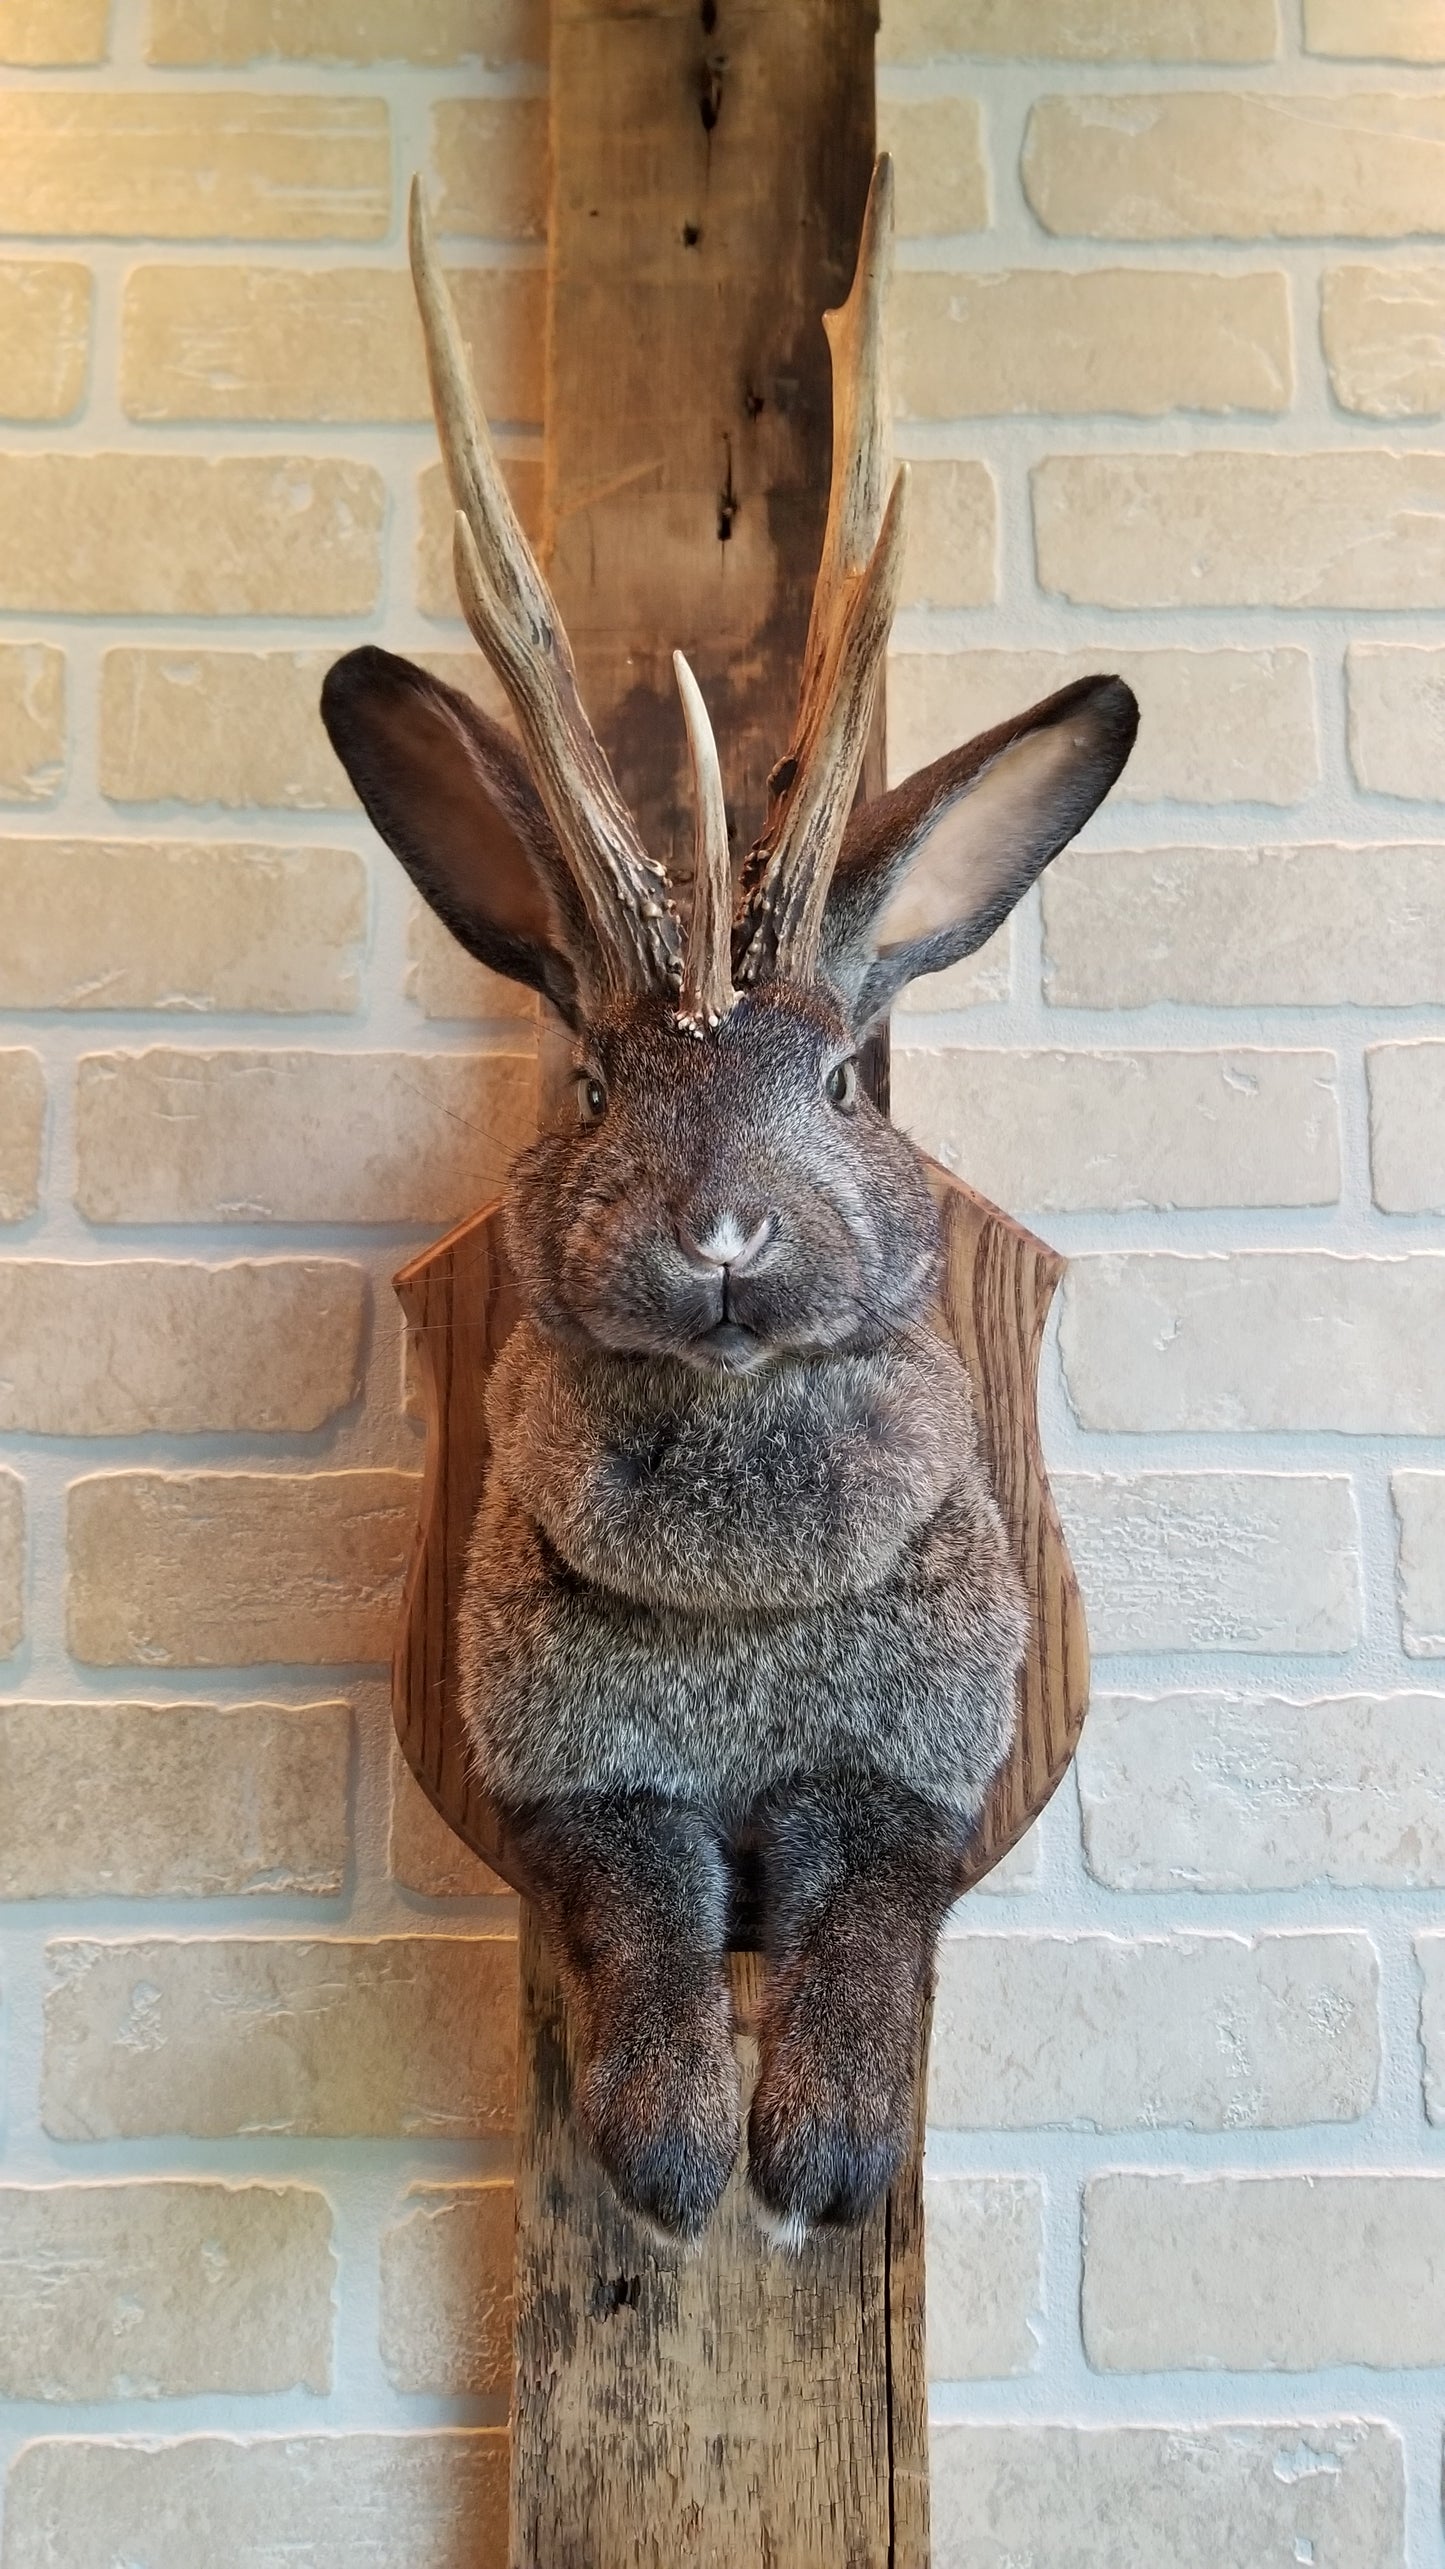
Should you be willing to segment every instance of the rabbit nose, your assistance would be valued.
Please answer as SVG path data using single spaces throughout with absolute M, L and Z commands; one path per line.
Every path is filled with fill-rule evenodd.
M 681 1217 L 677 1223 L 677 1236 L 686 1256 L 696 1265 L 736 1272 L 747 1269 L 770 1243 L 776 1230 L 776 1216 L 768 1211 L 750 1228 L 737 1214 L 728 1212 L 713 1220 L 698 1233 Z

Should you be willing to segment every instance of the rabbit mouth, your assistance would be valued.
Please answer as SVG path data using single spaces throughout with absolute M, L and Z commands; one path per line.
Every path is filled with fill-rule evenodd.
M 693 1340 L 681 1351 L 687 1360 L 706 1368 L 735 1373 L 751 1371 L 768 1360 L 770 1350 L 766 1341 L 755 1332 L 732 1318 L 725 1318 L 714 1327 Z

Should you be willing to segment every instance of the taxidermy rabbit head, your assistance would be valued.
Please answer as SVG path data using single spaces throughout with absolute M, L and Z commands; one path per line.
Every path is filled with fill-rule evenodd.
M 1110 789 L 1132 748 L 1138 709 L 1117 677 L 1084 679 L 853 811 L 902 568 L 907 474 L 889 472 L 880 334 L 891 245 L 891 173 L 878 163 L 851 296 L 827 321 L 835 371 L 831 498 L 792 744 L 771 777 L 768 818 L 734 893 L 720 765 L 703 702 L 685 660 L 674 656 L 697 794 L 696 852 L 690 918 L 684 928 L 663 869 L 646 852 L 584 713 L 558 612 L 516 520 L 475 402 L 454 315 L 414 190 L 410 244 L 439 427 L 454 499 L 456 584 L 470 627 L 509 694 L 521 745 L 451 688 L 379 648 L 353 651 L 326 678 L 322 717 L 369 816 L 436 912 L 471 955 L 543 993 L 576 1036 L 576 1115 L 525 1155 L 514 1173 L 509 1244 L 533 1313 L 554 1336 L 744 1374 L 778 1356 L 877 1345 L 919 1314 L 933 1286 L 937 1227 L 919 1156 L 859 1090 L 857 1046 L 911 978 L 947 967 L 981 946 Z

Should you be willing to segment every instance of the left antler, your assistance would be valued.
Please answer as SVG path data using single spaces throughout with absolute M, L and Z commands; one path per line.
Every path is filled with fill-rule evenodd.
M 440 441 L 455 506 L 454 563 L 459 597 L 470 628 L 508 694 L 537 788 L 589 914 L 608 979 L 619 989 L 679 990 L 683 979 L 682 934 L 663 867 L 648 856 L 580 702 L 573 660 L 556 606 L 513 511 L 476 399 L 451 299 L 436 261 L 420 186 L 412 183 L 409 245 Z
M 824 905 L 854 797 L 877 699 L 902 568 L 907 473 L 901 466 L 888 487 L 890 449 L 883 341 L 886 297 L 892 261 L 893 189 L 891 161 L 883 154 L 875 165 L 852 286 L 845 304 L 823 317 L 832 355 L 834 431 L 829 509 L 807 640 L 797 716 L 790 750 L 774 772 L 777 801 L 746 865 L 737 968 L 739 980 L 808 979 L 816 969 Z

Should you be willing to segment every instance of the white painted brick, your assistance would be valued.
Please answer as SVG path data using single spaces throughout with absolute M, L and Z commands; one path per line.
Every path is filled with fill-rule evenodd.
M 892 1057 L 892 1113 L 925 1148 L 984 1195 L 1018 1210 L 1061 1211 L 1330 1203 L 1340 1194 L 1335 1056 L 1325 1052 L 1189 1051 L 1120 1052 L 910 1047 L 903 1041 Z
M 929 2108 L 929 2122 L 962 2129 L 1065 2127 L 1109 2132 L 1170 2126 L 1211 2132 L 1356 2120 L 1373 2102 L 1379 2055 L 1375 1951 L 1366 1937 L 1350 1934 L 1184 1934 L 1128 1939 L 1103 1935 L 1014 1933 L 949 1936 L 941 1947 Z
M 247 1010 L 299 1013 L 353 1011 L 358 1003 L 360 957 L 367 926 L 367 875 L 364 860 L 347 848 L 224 842 L 0 838 L 0 900 L 7 931 L 0 943 L 0 1008 L 89 1010 L 155 1008 L 181 1014 Z
M 416 902 L 409 921 L 405 990 L 431 1020 L 512 1021 L 535 1025 L 538 1014 L 536 994 L 472 959 L 429 908 Z
M 344 1703 L 297 1706 L 23 1701 L 0 1705 L 0 1898 L 93 1897 L 338 1896 L 343 1887 L 348 1850 L 348 1775 L 352 1719 Z
M 183 1667 L 383 1662 L 391 1655 L 403 1568 L 413 1538 L 419 1491 L 417 1476 L 385 1469 L 310 1474 L 113 1472 L 73 1482 L 68 1493 L 68 1635 L 72 1654 L 85 1665 Z
M 888 677 L 890 763 L 898 779 L 978 732 L 994 727 L 1081 676 L 1111 672 L 1124 678 L 1141 702 L 1140 733 L 1113 799 L 1214 804 L 1241 801 L 1286 805 L 1304 800 L 1318 777 L 1319 759 L 1309 654 L 1297 648 L 1121 651 L 1107 635 L 1091 648 L 1070 652 L 989 650 L 892 654 Z
M 1103 2174 L 1086 2185 L 1082 2319 L 1089 2362 L 1104 2371 L 1310 2371 L 1348 2364 L 1390 2368 L 1436 2366 L 1445 2360 L 1445 2176 L 1396 2172 L 1311 2172 L 1285 2175 Z
M 507 2396 L 512 2378 L 514 2191 L 510 2178 L 496 2178 L 484 2184 L 410 2187 L 399 2218 L 382 2233 L 380 2351 L 390 2381 L 401 2392 L 459 2396 Z
M 216 1266 L 145 1260 L 62 1262 L 35 1258 L 0 1261 L 0 1339 L 6 1358 L 0 1389 L 0 1427 L 43 1435 L 111 1436 L 156 1431 L 311 1430 L 321 1425 L 356 1396 L 369 1287 L 364 1269 L 338 1260 L 272 1260 Z
M 1424 2098 L 1427 2117 L 1433 2126 L 1445 2125 L 1445 1935 L 1425 1934 L 1417 1938 L 1415 1947 L 1420 1983 L 1420 2036 L 1424 2062 Z
M 1185 1255 L 1146 1253 L 1075 1258 L 1064 1284 L 1060 1346 L 1070 1399 L 1081 1422 L 1089 1427 L 1146 1431 L 1328 1430 L 1350 1434 L 1445 1434 L 1445 1340 L 1440 1329 L 1445 1257 L 1427 1254 L 1392 1258 L 1300 1250 Z
M 997 273 L 904 272 L 896 281 L 890 318 L 890 382 L 901 417 L 932 420 L 1015 414 L 1160 416 L 1173 412 L 1280 412 L 1291 404 L 1293 376 L 1287 281 L 1279 271 L 1227 276 L 1137 268 L 1069 271 L 1039 268 Z
M 1377 420 L 1436 415 L 1445 407 L 1445 264 L 1428 266 L 1344 266 L 1328 269 L 1322 281 L 1321 337 L 1334 395 L 1342 408 Z
M 1083 1735 L 1077 1765 L 1086 1859 L 1092 1876 L 1113 1890 L 1163 1893 L 1294 1890 L 1318 1885 L 1380 1891 L 1445 1888 L 1445 1694 L 1344 1695 L 1301 1702 L 1270 1695 L 1182 1693 L 1155 1698 L 1095 1697 Z
M 0 1470 L 0 1656 L 9 1657 L 20 1643 L 24 1627 L 25 1575 L 25 1495 L 23 1482 L 13 1472 Z
M 950 2381 L 1013 2377 L 1036 2369 L 1042 2335 L 1042 2188 L 1030 2177 L 949 2175 L 930 2178 L 925 2185 L 928 2372 L 931 2381 Z
M 1313 453 L 1195 452 L 1180 455 L 1056 455 L 1035 467 L 1031 478 L 1038 575 L 1044 588 L 1078 603 L 1116 607 L 1432 608 L 1445 586 L 1445 454 L 1360 449 Z M 1442 121 L 1441 204 L 1445 208 L 1445 125 Z
M 1400 2435 L 1388 2424 L 1346 2418 L 1317 2422 L 1317 2405 L 1309 2421 L 1196 2423 L 1169 2426 L 941 2423 L 932 2429 L 934 2569 L 1146 2569 L 1404 2569 L 1405 2471 Z M 103 2569 L 86 2557 L 76 2569 Z
M 1403 1646 L 1410 1658 L 1445 1657 L 1445 1472 L 1397 1471 L 1391 1478 L 1391 1493 L 1398 1535 L 1398 1597 Z
M 249 2435 L 193 2434 L 172 2439 L 43 2438 L 24 2445 L 12 2466 L 6 2497 L 4 2569 L 114 2569 L 125 2560 L 157 2569 L 274 2569 L 278 2541 L 306 2569 L 507 2569 L 507 2445 L 503 2431 Z
M 1275 0 L 885 0 L 879 52 L 883 61 L 910 62 L 960 55 L 1009 56 L 1091 62 L 1247 63 L 1274 59 L 1279 44 Z
M 30 1049 L 0 1049 L 0 1222 L 19 1222 L 31 1215 L 38 1206 L 46 1098 L 45 1076 L 40 1055 Z
M 331 2213 L 326 2197 L 312 2187 L 184 2182 L 0 2186 L 0 2396 L 18 2400 L 129 2400 L 202 2394 L 274 2392 L 299 2387 L 320 2393 L 331 2389 L 332 2284 Z
M 1022 159 L 1025 195 L 1047 232 L 1116 240 L 1311 238 L 1338 234 L 1379 240 L 1445 229 L 1445 100 L 1425 92 L 1395 94 L 1377 90 L 1322 94 L 1295 86 L 1251 94 L 1188 88 L 1146 96 L 1084 94 L 1040 98 L 1030 112 Z
M 1436 0 L 1303 0 L 1305 46 L 1308 52 L 1329 56 L 1429 64 L 1445 61 L 1445 34 Z
M 1044 877 L 1045 995 L 1053 1005 L 1126 1009 L 1170 1000 L 1198 1006 L 1349 1006 L 1389 1008 L 1445 1002 L 1445 846 L 1306 846 L 1204 847 L 1066 852 Z
M 371 1938 L 171 1938 L 121 1943 L 58 1941 L 51 1944 L 43 2081 L 44 2128 L 56 2139 L 93 2140 L 161 2134 L 318 2137 L 343 2135 L 458 2140 L 502 2133 L 511 2126 L 515 2072 L 516 1948 L 511 1934 Z
M 142 1053 L 87 1056 L 77 1068 L 77 1201 L 92 1222 L 443 1222 L 457 1218 L 494 1194 L 513 1156 L 535 1135 L 537 1067 L 532 1053 L 438 1054 L 241 1050 L 221 1052 L 157 1048 Z
M 1369 1091 L 1371 1168 L 1375 1203 L 1387 1213 L 1417 1213 L 1445 1210 L 1445 1041 L 1421 1041 L 1370 1047 L 1365 1054 Z
M 1235 1470 L 1227 1472 L 1054 1473 L 1053 1487 L 1085 1601 L 1092 1650 L 1098 1655 L 1176 1650 L 1310 1653 L 1347 1651 L 1360 1639 L 1362 1626 L 1360 1531 L 1352 1484 L 1347 1477 Z
M 1414 646 L 1351 644 L 1346 653 L 1350 757 L 1356 780 L 1366 791 L 1431 801 L 1445 801 L 1445 650 Z

